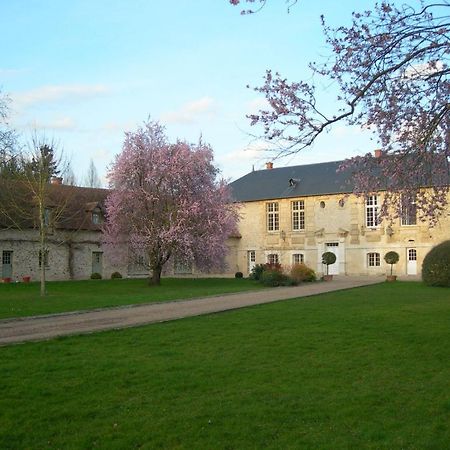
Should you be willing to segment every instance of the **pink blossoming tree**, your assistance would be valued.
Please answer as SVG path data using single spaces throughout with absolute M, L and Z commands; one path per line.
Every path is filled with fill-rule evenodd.
M 312 82 L 290 82 L 280 74 L 267 70 L 262 86 L 254 89 L 264 95 L 271 107 L 249 117 L 252 125 L 260 125 L 266 138 L 278 145 L 278 156 L 290 155 L 310 146 L 319 136 L 341 121 L 373 130 L 383 151 L 381 159 L 368 154 L 348 160 L 343 167 L 355 173 L 356 193 L 367 195 L 379 190 L 386 190 L 381 216 L 399 217 L 407 199 L 414 199 L 419 216 L 433 225 L 447 205 L 450 180 L 450 6 L 449 0 L 426 0 L 397 6 L 392 2 L 375 3 L 372 11 L 353 13 L 352 26 L 333 28 L 327 26 L 322 18 L 326 41 L 331 50 L 331 56 L 325 65 L 310 64 L 316 79 L 332 81 L 340 91 L 334 103 L 321 104 L 316 87 Z M 254 4 L 257 8 L 243 13 L 254 12 L 263 7 L 267 0 L 229 0 L 232 5 Z M 287 1 L 289 7 L 296 2 Z
M 104 245 L 107 252 L 119 259 L 129 258 L 145 260 L 151 273 L 150 284 L 159 284 L 163 267 L 169 260 L 187 264 L 193 263 L 202 270 L 222 269 L 227 249 L 225 240 L 235 230 L 238 217 L 236 207 L 232 204 L 229 191 L 225 182 L 217 179 L 218 171 L 213 164 L 213 154 L 210 146 L 201 143 L 194 145 L 179 141 L 174 144 L 169 143 L 164 133 L 164 128 L 156 122 L 149 121 L 135 132 L 126 133 L 122 151 L 117 157 L 108 175 L 112 191 L 106 202 L 107 214 Z

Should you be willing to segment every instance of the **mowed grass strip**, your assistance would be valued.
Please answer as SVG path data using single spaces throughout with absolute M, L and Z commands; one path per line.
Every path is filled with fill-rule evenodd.
M 94 449 L 170 448 L 187 449 L 350 449 L 449 449 L 450 434 L 450 289 L 428 288 L 421 284 L 399 282 L 354 289 L 144 327 L 0 348 L 0 449 Z
M 22 283 L 0 284 L 0 319 L 57 313 L 108 307 L 186 299 L 252 290 L 263 288 L 260 284 L 248 279 L 220 278 L 164 278 L 160 286 L 149 286 L 146 279 L 93 280 L 75 281 L 47 282 L 48 295 L 44 297 L 39 297 L 39 283 Z

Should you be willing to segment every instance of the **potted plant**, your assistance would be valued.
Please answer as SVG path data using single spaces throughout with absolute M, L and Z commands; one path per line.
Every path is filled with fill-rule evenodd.
M 322 254 L 322 263 L 326 265 L 327 268 L 326 275 L 323 276 L 323 280 L 326 281 L 331 281 L 333 277 L 333 275 L 329 275 L 329 265 L 335 264 L 336 260 L 336 255 L 332 252 L 326 252 Z
M 390 275 L 387 275 L 387 281 L 390 282 L 396 281 L 396 277 L 393 273 L 393 265 L 397 263 L 399 260 L 399 255 L 398 253 L 394 251 L 389 251 L 391 252 L 386 253 L 384 257 L 385 262 L 391 265 Z
M 22 279 L 23 283 L 29 283 L 31 279 L 31 276 L 23 276 Z

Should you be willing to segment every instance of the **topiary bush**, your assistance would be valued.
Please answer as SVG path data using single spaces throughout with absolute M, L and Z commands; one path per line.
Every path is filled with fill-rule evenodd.
M 386 263 L 391 265 L 391 271 L 390 275 L 392 276 L 393 272 L 393 265 L 397 263 L 399 260 L 399 255 L 397 252 L 393 251 L 389 251 L 389 252 L 385 254 L 384 259 Z
M 302 263 L 293 265 L 290 272 L 290 276 L 294 281 L 298 283 L 303 282 L 310 282 L 316 280 L 316 275 L 313 269 L 309 268 L 306 264 Z
M 435 286 L 450 287 L 450 240 L 443 242 L 431 249 L 429 253 L 425 256 L 422 267 L 422 278 L 425 283 L 430 286 Z
M 326 252 L 322 254 L 322 263 L 326 265 L 327 267 L 327 276 L 329 273 L 329 265 L 331 265 L 335 263 L 336 261 L 336 255 L 332 252 Z
M 239 279 L 243 278 L 243 273 L 239 271 L 235 273 L 235 278 Z
M 121 273 L 116 271 L 117 272 L 113 272 L 111 275 L 111 279 L 120 279 L 122 278 L 122 274 Z
M 94 272 L 96 273 L 92 273 L 90 277 L 92 279 L 102 279 L 102 275 L 100 273 Z

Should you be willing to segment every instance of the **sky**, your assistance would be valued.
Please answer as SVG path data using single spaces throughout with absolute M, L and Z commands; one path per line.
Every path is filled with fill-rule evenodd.
M 69 160 L 79 181 L 86 177 L 91 157 L 105 186 L 107 170 L 121 150 L 125 132 L 134 131 L 149 117 L 162 123 L 172 141 L 180 139 L 196 143 L 200 137 L 213 147 L 216 163 L 225 179 L 234 180 L 255 169 L 263 169 L 270 158 L 266 143 L 258 137 L 261 131 L 251 126 L 246 116 L 264 106 L 263 96 L 250 88 L 261 85 L 266 70 L 270 68 L 293 81 L 308 80 L 312 77 L 307 64 L 312 61 L 325 61 L 330 52 L 325 43 L 320 23 L 321 13 L 331 25 L 349 25 L 352 11 L 369 9 L 374 2 L 366 0 L 322 1 L 302 0 L 288 11 L 284 0 L 272 0 L 257 14 L 242 16 L 239 7 L 234 7 L 224 0 L 0 0 L 1 57 L 0 62 L 0 90 L 11 98 L 10 124 L 20 132 L 22 141 L 29 142 L 34 132 L 56 143 Z M 313 146 L 291 157 L 275 161 L 275 167 L 338 160 L 373 151 L 378 146 L 366 131 L 341 123 L 317 140 Z M 322 83 L 320 96 L 331 104 L 336 96 L 335 86 Z

